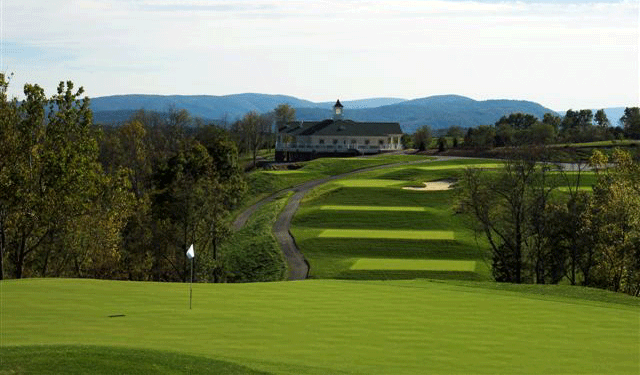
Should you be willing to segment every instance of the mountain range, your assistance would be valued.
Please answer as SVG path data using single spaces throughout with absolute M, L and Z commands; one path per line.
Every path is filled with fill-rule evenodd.
M 428 125 L 435 129 L 444 128 L 455 125 L 464 128 L 495 123 L 501 116 L 516 112 L 529 113 L 541 119 L 545 113 L 558 113 L 535 102 L 516 100 L 490 100 L 478 101 L 467 97 L 455 95 L 441 95 L 409 100 L 400 98 L 373 98 L 341 102 L 344 106 L 344 116 L 355 121 L 386 122 L 399 122 L 404 132 L 412 133 L 421 125 Z M 91 105 L 96 123 L 115 124 L 124 122 L 135 112 L 141 109 L 162 113 L 166 113 L 172 108 L 187 110 L 192 116 L 199 117 L 207 121 L 231 123 L 251 110 L 266 114 L 280 104 L 286 103 L 295 108 L 297 120 L 319 120 L 331 118 L 333 102 L 314 102 L 290 96 L 247 93 L 221 96 L 197 95 L 120 95 L 91 98 Z M 618 118 L 610 118 L 612 123 L 616 123 Z

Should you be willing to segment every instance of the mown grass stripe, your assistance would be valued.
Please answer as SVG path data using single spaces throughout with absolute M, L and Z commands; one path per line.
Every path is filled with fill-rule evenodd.
M 325 229 L 320 233 L 318 237 L 325 238 L 351 238 L 374 239 L 401 239 L 424 240 L 454 240 L 454 231 L 418 230 L 378 230 L 368 229 L 364 230 L 356 229 Z
M 564 192 L 569 192 L 570 188 L 566 186 L 560 186 L 556 188 L 556 190 Z M 592 191 L 592 187 L 590 186 L 580 186 L 579 185 L 578 190 L 583 191 Z M 575 187 L 572 187 L 573 190 L 575 190 Z
M 263 171 L 263 173 L 271 174 L 275 175 L 292 174 L 307 174 L 309 173 L 303 170 L 270 170 L 268 171 Z
M 474 272 L 476 267 L 476 261 L 470 261 L 442 260 L 418 259 L 393 259 L 371 258 L 360 258 L 349 268 L 352 270 L 410 270 L 433 271 L 451 271 Z
M 420 166 L 415 168 L 426 170 L 451 170 L 455 169 L 474 168 L 483 168 L 488 169 L 499 168 L 504 166 L 504 164 L 498 163 L 489 163 L 483 164 L 482 162 L 478 164 L 456 165 L 436 165 Z
M 422 212 L 427 211 L 425 207 L 397 206 L 370 206 L 348 205 L 324 205 L 319 207 L 321 211 L 322 210 L 347 211 L 382 211 L 405 212 Z
M 335 182 L 344 187 L 388 187 L 401 185 L 406 183 L 406 181 L 385 179 L 342 179 Z

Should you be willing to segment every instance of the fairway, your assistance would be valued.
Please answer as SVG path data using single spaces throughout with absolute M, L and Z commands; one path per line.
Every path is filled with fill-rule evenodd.
M 239 374 L 259 371 L 275 374 L 498 374 L 637 374 L 640 370 L 640 319 L 637 299 L 612 293 L 565 286 L 509 285 L 513 292 L 482 287 L 485 283 L 458 284 L 417 280 L 411 281 L 362 282 L 330 280 L 309 280 L 298 282 L 235 284 L 193 284 L 193 310 L 188 309 L 188 284 L 88 280 L 32 279 L 2 281 L 2 356 L 8 358 L 0 369 L 0 373 L 42 373 L 44 367 L 52 373 L 86 373 L 83 369 L 100 366 L 98 373 L 190 373 L 215 372 L 222 367 Z M 70 348 L 71 358 L 60 354 L 60 345 Z M 42 345 L 53 345 L 50 350 L 43 350 Z M 82 349 L 96 345 L 103 349 Z M 569 297 L 575 291 L 580 297 Z
M 263 171 L 261 172 L 275 175 L 296 174 L 302 174 L 309 173 L 303 170 L 266 170 L 268 171 Z
M 310 264 L 310 277 L 361 280 L 413 279 L 418 278 L 477 280 L 488 280 L 491 276 L 488 268 L 483 261 L 488 244 L 483 239 L 479 240 L 467 226 L 462 215 L 457 215 L 454 207 L 455 189 L 422 191 L 405 190 L 404 187 L 417 186 L 422 190 L 424 185 L 442 184 L 443 189 L 457 180 L 462 169 L 468 166 L 500 166 L 496 161 L 487 162 L 479 159 L 461 159 L 448 161 L 435 161 L 364 172 L 345 180 L 337 180 L 323 185 L 310 192 L 301 204 L 294 218 L 290 230 L 298 246 Z M 359 259 L 372 259 L 419 260 L 423 262 L 410 266 L 406 263 L 398 264 L 396 269 L 389 269 L 379 264 L 368 266 L 353 264 Z M 464 262 L 474 263 L 477 267 L 448 265 L 433 263 L 439 261 Z M 460 266 L 465 271 L 457 270 Z
M 341 179 L 334 182 L 344 187 L 374 187 L 376 188 L 397 186 L 406 183 L 406 181 L 402 181 L 387 179 Z
M 476 261 L 435 260 L 415 259 L 391 259 L 369 258 L 363 258 L 357 260 L 351 267 L 352 270 L 410 270 L 433 271 L 447 271 L 470 272 L 474 272 L 476 267 Z
M 502 167 L 505 165 L 502 163 L 478 163 L 474 164 L 468 164 L 462 165 L 450 164 L 432 165 L 420 166 L 415 168 L 429 171 L 446 170 L 462 170 L 466 168 L 472 168 L 493 169 Z
M 579 185 L 578 190 L 583 191 L 591 191 L 594 189 L 590 186 L 580 186 Z M 569 192 L 570 190 L 570 188 L 566 186 L 560 186 L 556 188 L 558 191 L 565 192 Z M 572 187 L 571 190 L 575 190 L 575 187 Z
M 426 207 L 397 206 L 371 206 L 349 205 L 324 205 L 319 207 L 320 210 L 343 211 L 378 211 L 401 212 L 423 212 L 428 211 Z
M 317 236 L 321 238 L 349 238 L 372 239 L 394 239 L 427 240 L 454 240 L 454 231 L 422 230 L 377 230 L 369 229 L 365 230 L 353 229 L 325 229 Z

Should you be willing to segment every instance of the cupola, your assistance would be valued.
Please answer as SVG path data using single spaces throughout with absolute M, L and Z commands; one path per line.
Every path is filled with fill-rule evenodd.
M 338 99 L 336 103 L 335 103 L 333 107 L 334 109 L 334 114 L 333 116 L 334 120 L 342 119 L 343 115 L 343 106 Z

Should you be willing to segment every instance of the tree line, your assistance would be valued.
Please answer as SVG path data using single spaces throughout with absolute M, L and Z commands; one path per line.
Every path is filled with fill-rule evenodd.
M 564 117 L 548 113 L 541 120 L 530 114 L 516 113 L 501 117 L 494 125 L 484 125 L 468 129 L 464 137 L 464 143 L 465 147 L 486 148 L 506 146 L 541 145 L 556 143 L 590 142 L 628 138 L 629 139 L 640 139 L 640 107 L 627 107 L 619 121 L 620 126 L 613 127 L 603 110 L 598 110 L 595 114 L 589 109 L 576 111 L 572 110 L 567 111 Z
M 75 90 L 72 82 L 61 82 L 55 95 L 47 97 L 40 86 L 28 84 L 24 87 L 24 101 L 7 98 L 8 78 L 0 74 L 0 278 L 45 277 L 85 277 L 134 280 L 182 281 L 187 279 L 188 271 L 185 251 L 193 242 L 197 250 L 197 274 L 201 280 L 222 281 L 228 270 L 219 251 L 220 245 L 230 234 L 228 215 L 248 190 L 238 163 L 237 147 L 227 129 L 193 120 L 186 111 L 172 109 L 168 117 L 141 110 L 120 127 L 101 127 L 93 124 L 88 98 L 82 98 L 83 88 Z
M 467 168 L 460 182 L 458 211 L 470 216 L 473 228 L 485 238 L 490 248 L 490 262 L 494 279 L 501 282 L 555 284 L 567 279 L 570 283 L 624 292 L 636 296 L 640 295 L 640 164 L 634 161 L 628 152 L 615 149 L 610 158 L 596 149 L 588 162 L 596 176 L 592 193 L 583 189 L 586 165 L 576 164 L 570 172 L 547 161 L 544 148 L 520 150 L 520 154 L 507 160 L 504 169 L 497 171 Z
M 256 111 L 250 111 L 241 118 L 233 122 L 229 128 L 232 139 L 235 141 L 240 153 L 250 153 L 252 158 L 252 164 L 255 169 L 257 162 L 258 150 L 265 149 L 271 150 L 275 148 L 276 127 L 280 127 L 288 122 L 295 120 L 295 109 L 287 104 L 280 104 L 271 112 L 260 114 Z

